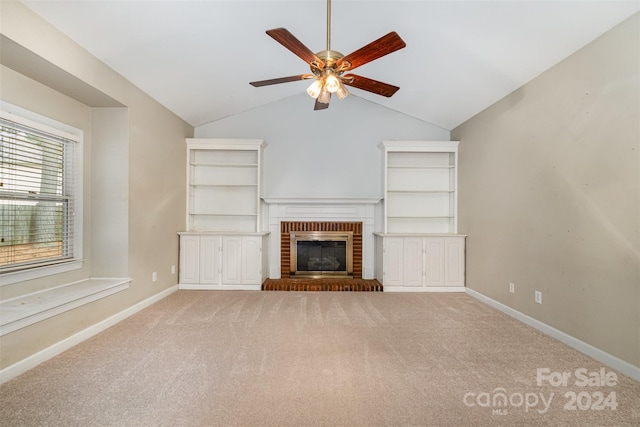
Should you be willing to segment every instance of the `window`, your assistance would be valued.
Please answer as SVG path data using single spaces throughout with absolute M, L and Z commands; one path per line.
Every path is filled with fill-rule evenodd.
M 12 112 L 0 111 L 0 273 L 10 273 L 37 269 L 77 261 L 81 252 L 81 214 L 80 182 L 79 178 L 81 145 L 80 132 L 76 130 L 76 134 L 51 126 L 52 121 L 46 124 L 25 118 Z M 58 271 L 45 272 L 35 277 Z

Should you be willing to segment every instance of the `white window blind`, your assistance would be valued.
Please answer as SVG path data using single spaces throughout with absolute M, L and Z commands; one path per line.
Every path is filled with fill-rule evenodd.
M 77 142 L 44 126 L 30 126 L 0 117 L 0 273 L 42 266 L 66 261 L 74 257 L 74 205 L 76 192 L 75 171 Z

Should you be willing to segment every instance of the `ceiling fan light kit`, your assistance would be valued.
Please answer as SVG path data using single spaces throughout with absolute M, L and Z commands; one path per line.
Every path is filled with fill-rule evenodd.
M 306 90 L 309 95 L 313 98 L 318 98 L 323 88 L 323 85 L 321 80 L 317 79 L 313 81 L 313 82 Z
M 335 93 L 339 99 L 343 99 L 349 94 L 346 85 L 387 97 L 391 96 L 400 88 L 389 84 L 353 74 L 343 74 L 346 72 L 405 47 L 405 43 L 396 32 L 391 32 L 346 56 L 339 52 L 330 49 L 331 0 L 327 0 L 327 48 L 315 54 L 287 30 L 283 28 L 267 30 L 267 34 L 306 62 L 309 66 L 312 74 L 305 74 L 266 80 L 251 82 L 252 86 L 257 87 L 302 80 L 310 79 L 314 80 L 307 89 L 307 93 L 316 100 L 314 110 L 320 110 L 328 108 L 331 94 Z

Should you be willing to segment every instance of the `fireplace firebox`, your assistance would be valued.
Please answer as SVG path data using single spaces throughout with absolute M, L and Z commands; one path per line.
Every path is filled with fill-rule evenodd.
M 291 277 L 310 277 L 314 278 L 338 276 L 343 277 L 353 277 L 353 232 L 347 231 L 313 231 L 311 232 L 290 232 L 290 251 L 291 255 L 290 272 Z

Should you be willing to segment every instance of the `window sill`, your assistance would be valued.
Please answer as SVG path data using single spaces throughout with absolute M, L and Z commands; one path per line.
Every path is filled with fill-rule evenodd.
M 0 337 L 38 322 L 116 293 L 128 288 L 131 281 L 129 278 L 89 278 L 80 281 L 25 295 L 0 302 L 0 312 L 3 316 L 0 320 Z

